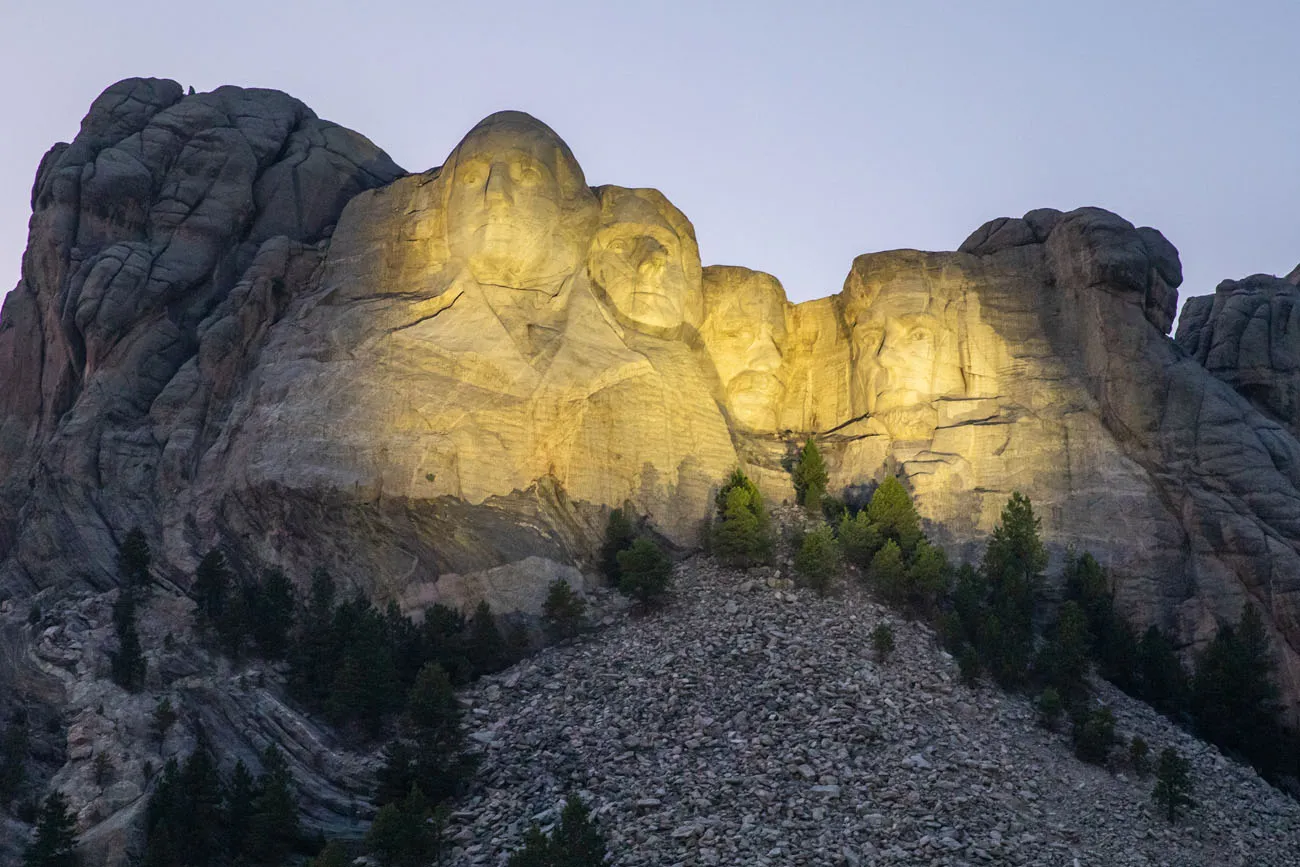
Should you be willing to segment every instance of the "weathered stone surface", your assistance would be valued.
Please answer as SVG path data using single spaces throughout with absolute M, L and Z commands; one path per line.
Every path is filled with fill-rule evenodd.
M 1176 249 L 1158 233 L 1099 209 L 1042 210 L 985 224 L 954 253 L 895 251 L 858 256 L 839 295 L 792 306 L 776 278 L 740 267 L 701 267 L 692 224 L 656 190 L 588 186 L 576 158 L 552 129 L 520 112 L 499 112 L 474 127 L 438 169 L 407 177 L 368 141 L 321 121 L 284 94 L 230 88 L 188 97 L 170 82 L 129 81 L 110 89 L 94 106 L 76 142 L 53 149 L 39 168 L 23 281 L 7 302 L 0 337 L 5 392 L 0 397 L 0 590 L 24 599 L 35 588 L 114 586 L 114 543 L 134 524 L 146 528 L 162 576 L 184 587 L 202 551 L 219 544 L 239 568 L 276 564 L 300 581 L 322 564 L 348 583 L 416 610 L 434 600 L 527 612 L 549 579 L 584 580 L 609 509 L 627 504 L 660 536 L 684 549 L 696 544 L 722 478 L 741 463 L 776 500 L 791 496 L 786 459 L 810 435 L 822 442 L 835 493 L 860 500 L 890 471 L 903 474 L 934 534 L 952 551 L 975 557 L 1012 490 L 1031 495 L 1053 553 L 1086 547 L 1114 570 L 1121 604 L 1138 623 L 1162 622 L 1192 648 L 1249 601 L 1268 612 L 1289 698 L 1300 697 L 1300 442 L 1168 339 L 1181 272 Z
M 1300 286 L 1291 278 L 1282 279 L 1266 275 L 1255 275 L 1239 281 L 1225 280 L 1218 286 L 1214 295 L 1189 298 L 1183 308 L 1176 337 L 1176 343 L 1217 377 L 1230 384 L 1262 410 L 1285 424 L 1294 433 L 1300 434 Z

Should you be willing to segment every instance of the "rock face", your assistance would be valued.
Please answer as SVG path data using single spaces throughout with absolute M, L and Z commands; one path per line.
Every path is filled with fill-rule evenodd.
M 975 556 L 1012 490 L 1032 497 L 1053 552 L 1086 547 L 1113 570 L 1120 603 L 1135 621 L 1170 627 L 1190 649 L 1250 603 L 1266 611 L 1290 701 L 1300 696 L 1300 457 L 1285 387 L 1263 398 L 1224 371 L 1255 371 L 1285 385 L 1290 355 L 1213 337 L 1233 330 L 1229 315 L 1184 315 L 1183 332 L 1198 345 L 1239 347 L 1200 364 L 1168 339 L 1182 274 L 1176 249 L 1156 231 L 1095 208 L 991 220 L 951 254 L 904 250 L 858 256 L 839 295 L 791 305 L 775 277 L 736 267 L 702 267 L 691 222 L 656 190 L 589 186 L 575 157 L 554 131 L 522 112 L 495 113 L 473 128 L 436 170 L 407 176 L 366 139 L 323 121 L 283 93 L 228 88 L 186 97 L 174 82 L 131 80 L 111 87 L 94 105 L 74 143 L 53 148 L 39 169 L 22 281 L 6 302 L 0 333 L 0 594 L 21 599 L 38 589 L 114 587 L 114 544 L 134 524 L 147 530 L 163 577 L 184 588 L 201 553 L 219 545 L 238 568 L 277 564 L 302 582 L 317 564 L 356 586 L 415 611 L 435 600 L 529 613 L 550 579 L 582 584 L 610 508 L 627 505 L 679 549 L 696 546 L 719 482 L 739 463 L 777 500 L 792 494 L 784 461 L 810 435 L 823 443 L 835 492 L 860 500 L 889 472 L 903 475 L 936 537 L 954 552 Z M 1290 288 L 1269 290 L 1269 333 L 1290 322 Z
M 1296 434 L 1300 434 L 1300 285 L 1300 267 L 1285 279 L 1259 274 L 1238 281 L 1224 280 L 1213 295 L 1189 298 L 1184 306 L 1176 337 L 1177 344 L 1216 376 L 1231 385 L 1264 412 L 1276 418 Z

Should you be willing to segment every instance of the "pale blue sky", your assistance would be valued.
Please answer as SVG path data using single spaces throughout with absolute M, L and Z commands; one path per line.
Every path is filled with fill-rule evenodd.
M 1036 208 L 1098 205 L 1162 230 L 1181 251 L 1186 275 L 1182 295 L 1209 293 L 1221 278 L 1289 271 L 1300 259 L 1300 53 L 1300 3 L 1295 0 L 1024 2 L 615 2 L 331 2 L 327 0 L 236 0 L 199 4 L 152 0 L 0 0 L 0 78 L 9 82 L 0 145 L 0 290 L 17 282 L 35 167 L 50 143 L 72 138 L 90 101 L 111 82 L 130 75 L 170 77 L 203 91 L 224 83 L 280 88 L 300 98 L 322 116 L 365 133 L 409 171 L 435 166 L 478 118 L 503 107 L 528 110 L 568 140 L 591 182 L 658 187 L 694 221 L 705 263 L 740 264 L 772 272 L 796 301 L 837 292 L 855 254 L 891 248 L 953 249 L 984 220 Z

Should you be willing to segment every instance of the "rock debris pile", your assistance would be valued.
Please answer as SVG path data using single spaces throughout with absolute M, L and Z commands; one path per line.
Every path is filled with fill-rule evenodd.
M 777 579 L 723 569 L 704 557 L 680 566 L 672 611 L 623 620 L 576 644 L 552 648 L 496 677 L 485 678 L 465 693 L 472 739 L 483 759 L 473 792 L 451 819 L 455 865 L 503 864 L 531 822 L 553 823 L 567 792 L 580 792 L 605 830 L 618 865 L 861 864 L 1295 865 L 1300 859 L 1300 805 L 1140 703 L 1099 681 L 1096 693 L 1113 709 L 1120 737 L 1142 736 L 1156 752 L 1172 744 L 1191 760 L 1199 807 L 1172 826 L 1151 805 L 1152 778 L 1087 765 L 1073 757 L 1067 734 L 1040 729 L 1029 699 L 960 684 L 955 664 L 924 625 L 908 623 L 853 588 L 822 601 Z M 893 625 L 897 648 L 886 662 L 875 661 L 868 635 L 882 620 Z

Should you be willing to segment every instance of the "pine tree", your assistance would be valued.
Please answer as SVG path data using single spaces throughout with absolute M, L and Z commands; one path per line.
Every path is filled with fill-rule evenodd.
M 196 624 L 203 628 L 215 629 L 223 617 L 230 585 L 230 576 L 225 557 L 219 550 L 213 549 L 203 557 L 197 568 L 192 589 L 192 594 L 196 602 L 195 615 Z
M 769 562 L 772 552 L 772 541 L 768 517 L 760 492 L 741 470 L 736 469 L 717 494 L 718 518 L 713 537 L 713 550 L 722 559 L 734 566 L 747 567 Z
M 461 708 L 447 673 L 437 663 L 428 663 L 421 670 L 408 696 L 404 728 L 414 744 L 410 766 L 413 779 L 436 805 L 455 794 L 472 770 L 472 763 L 463 753 L 464 737 L 461 725 Z M 387 784 L 390 792 L 397 779 L 399 768 L 395 763 Z M 390 761 L 397 763 L 403 751 L 389 754 Z
M 1108 707 L 1102 707 L 1091 710 L 1078 706 L 1074 712 L 1072 736 L 1076 756 L 1084 761 L 1095 764 L 1104 764 L 1116 742 L 1114 716 Z
M 894 539 L 890 538 L 877 552 L 873 558 L 867 574 L 868 579 L 884 601 L 891 605 L 902 606 L 907 600 L 907 570 L 900 547 Z
M 1157 779 L 1152 794 L 1152 799 L 1166 814 L 1171 823 L 1177 820 L 1179 812 L 1186 807 L 1194 807 L 1197 803 L 1190 797 L 1193 788 L 1190 773 L 1190 763 L 1173 747 L 1167 747 L 1161 754 L 1157 770 Z
M 123 586 L 133 591 L 147 586 L 150 581 L 151 550 L 143 531 L 137 526 L 128 531 L 118 552 L 117 564 Z
M 908 609 L 916 615 L 928 615 L 936 610 L 940 600 L 947 595 L 950 578 L 950 569 L 947 558 L 942 550 L 922 538 L 916 545 L 912 554 L 912 561 L 907 570 L 906 581 L 906 604 Z
M 110 675 L 113 681 L 127 691 L 136 692 L 143 688 L 147 667 L 135 622 L 135 604 L 134 597 L 125 591 L 119 591 L 123 594 L 113 605 L 113 617 L 118 647 L 116 651 L 110 652 Z
M 249 852 L 255 862 L 270 865 L 281 865 L 299 838 L 298 812 L 290 773 L 283 755 L 274 745 L 269 745 L 263 753 L 263 772 L 258 781 L 257 793 L 253 801 L 249 824 Z
M 840 572 L 840 558 L 837 544 L 829 526 L 823 523 L 813 530 L 805 534 L 795 557 L 795 569 L 806 582 L 811 587 L 822 597 L 826 595 L 835 577 Z
M 331 841 L 308 863 L 308 867 L 352 867 L 354 860 L 341 843 L 337 841 Z
M 250 834 L 254 809 L 254 802 L 258 795 L 257 784 L 244 762 L 240 760 L 236 764 L 230 778 L 223 788 L 222 824 L 225 850 L 236 857 L 250 858 L 253 852 Z
M 1065 601 L 1059 610 L 1057 620 L 1049 631 L 1049 639 L 1040 653 L 1038 667 L 1043 678 L 1058 690 L 1061 695 L 1072 702 L 1081 698 L 1087 691 L 1086 679 L 1089 669 L 1088 651 L 1092 641 L 1088 628 L 1087 618 L 1082 607 L 1074 601 Z
M 613 509 L 610 514 L 600 555 L 602 572 L 611 586 L 617 587 L 622 574 L 617 559 L 618 553 L 629 548 L 636 539 L 636 532 L 624 509 Z
M 336 588 L 333 578 L 328 571 L 319 568 L 314 570 L 306 604 L 303 608 L 295 639 L 289 650 L 290 671 L 288 680 L 290 689 L 294 696 L 312 708 L 322 708 L 329 697 L 329 690 L 337 669 L 341 648 L 334 627 Z
M 253 590 L 250 608 L 250 633 L 258 651 L 265 659 L 281 659 L 288 648 L 288 636 L 292 626 L 296 602 L 293 584 L 280 568 L 267 569 L 260 584 Z
M 1272 679 L 1274 665 L 1262 619 L 1256 607 L 1247 604 L 1236 627 L 1224 625 L 1198 659 L 1194 680 L 1191 703 L 1198 729 L 1206 739 L 1227 750 L 1238 751 L 1252 761 L 1272 762 L 1268 754 L 1281 741 L 1279 691 Z
M 548 837 L 535 824 L 525 834 L 523 847 L 511 855 L 507 867 L 601 867 L 607 858 L 607 846 L 603 835 L 591 820 L 588 809 L 577 795 L 569 795 L 559 821 Z
M 560 640 L 571 638 L 579 634 L 582 630 L 587 605 L 585 599 L 573 591 L 568 582 L 562 579 L 557 579 L 549 585 L 547 595 L 543 605 L 543 621 L 548 632 L 553 639 Z
M 29 749 L 29 728 L 25 714 L 19 710 L 13 715 L 0 740 L 0 808 L 6 806 L 18 793 L 26 778 L 25 764 Z
M 881 623 L 874 628 L 871 634 L 872 646 L 878 661 L 885 662 L 895 649 L 895 641 L 892 627 L 886 623 Z
M 440 823 L 428 800 L 417 786 L 413 786 L 402 802 L 388 804 L 380 810 L 366 837 L 367 848 L 383 867 L 423 867 L 438 857 L 441 846 Z
M 165 738 L 167 732 L 178 719 L 178 715 L 172 705 L 169 697 L 164 697 L 156 704 L 151 723 L 151 732 L 156 741 L 162 742 Z
M 820 510 L 822 500 L 827 491 L 828 475 L 826 465 L 814 439 L 810 437 L 806 442 L 794 466 L 792 475 L 798 504 L 809 510 Z
M 476 608 L 473 617 L 469 620 L 468 656 L 476 674 L 486 674 L 499 671 L 509 664 L 504 638 L 499 629 L 488 602 L 483 599 Z
M 54 791 L 44 801 L 36 822 L 34 837 L 24 852 L 24 867 L 73 867 L 77 864 L 76 847 L 76 822 L 67 800 L 60 791 Z
M 868 521 L 877 528 L 882 537 L 894 540 L 905 555 L 909 555 L 922 536 L 917 513 L 909 495 L 897 476 L 887 476 L 876 489 L 866 509 Z
M 1138 664 L 1137 681 L 1139 685 L 1138 696 L 1158 710 L 1171 715 L 1179 714 L 1186 706 L 1190 688 L 1188 675 L 1179 659 L 1169 638 L 1155 625 L 1148 628 L 1138 646 Z
M 656 602 L 666 593 L 672 578 L 672 564 L 666 554 L 652 540 L 640 538 L 628 549 L 619 553 L 618 558 L 622 575 L 619 588 L 621 592 L 636 599 L 646 605 Z
M 847 560 L 865 571 L 869 566 L 871 561 L 884 542 L 878 529 L 870 523 L 866 510 L 861 510 L 855 515 L 845 514 L 841 517 L 838 528 L 839 541 L 844 556 Z
M 1003 686 L 1014 686 L 1023 681 L 1033 650 L 1032 616 L 1043 572 L 1047 563 L 1047 554 L 1039 535 L 1040 521 L 1034 514 L 1029 499 L 1015 491 L 1003 510 L 1000 523 L 996 525 L 985 553 L 982 570 L 989 586 L 988 605 L 998 624 L 996 646 L 986 646 L 985 653 L 994 663 L 991 667 L 995 676 Z

